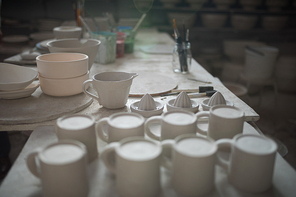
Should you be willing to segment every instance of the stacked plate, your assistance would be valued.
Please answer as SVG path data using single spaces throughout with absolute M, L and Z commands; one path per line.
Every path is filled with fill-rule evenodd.
M 6 63 L 0 63 L 0 98 L 3 99 L 14 99 L 27 97 L 31 95 L 39 86 L 39 82 L 33 82 L 37 77 L 38 72 L 34 69 Z

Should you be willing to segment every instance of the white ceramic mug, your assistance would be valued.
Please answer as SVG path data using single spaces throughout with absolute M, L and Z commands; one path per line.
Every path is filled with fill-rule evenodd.
M 123 112 L 119 112 L 112 115 L 111 116 L 100 119 L 97 123 L 97 130 L 99 138 L 107 143 L 120 141 L 122 139 L 127 137 L 138 136 L 144 136 L 144 125 L 145 121 L 144 117 L 136 113 Z
M 170 111 L 164 113 L 160 116 L 156 116 L 148 118 L 145 123 L 145 133 L 151 138 L 157 140 L 173 139 L 178 136 L 183 134 L 190 133 L 196 133 L 197 131 L 196 121 L 197 121 L 195 114 L 191 112 L 187 111 Z M 159 131 L 157 132 L 161 134 L 160 135 L 156 134 L 156 131 L 153 132 L 152 130 L 157 130 L 152 127 L 156 128 L 155 125 L 158 125 L 160 128 L 160 133 Z
M 49 145 L 43 148 L 38 149 L 29 154 L 27 158 L 27 166 L 33 175 L 41 179 L 42 185 L 43 197 L 79 197 L 88 195 L 89 188 L 87 174 L 87 151 L 85 145 L 80 142 L 72 140 L 64 140 Z
M 243 132 L 244 116 L 244 112 L 240 109 L 236 107 L 232 106 L 222 105 L 219 105 L 211 107 L 209 111 L 199 112 L 196 114 L 197 118 L 197 132 L 203 135 L 208 136 L 216 140 L 223 138 L 233 138 L 235 135 Z M 201 118 L 207 118 L 209 119 L 207 131 L 199 126 L 202 123 Z
M 189 196 L 202 196 L 211 192 L 214 188 L 215 173 L 215 169 L 217 146 L 214 140 L 209 138 L 205 138 L 194 134 L 185 134 L 179 136 L 173 140 L 165 140 L 161 142 L 163 150 L 163 156 L 161 161 L 162 165 L 172 171 L 171 183 L 176 192 L 182 195 Z
M 85 94 L 97 100 L 100 104 L 101 105 L 107 108 L 112 109 L 123 108 L 126 104 L 129 95 L 130 87 L 132 83 L 133 78 L 134 78 L 139 75 L 136 73 L 114 72 L 103 72 L 95 75 L 90 79 L 85 81 L 83 84 L 82 88 Z M 98 96 L 95 95 L 91 93 L 87 90 L 88 86 L 87 84 L 92 84 L 98 95 Z
M 57 119 L 55 127 L 55 131 L 57 136 L 59 140 L 67 139 L 71 139 L 79 141 L 83 143 L 87 148 L 88 154 L 88 159 L 90 163 L 98 157 L 98 155 L 97 140 L 95 128 L 95 120 L 92 116 L 79 114 L 75 114 L 73 115 L 67 115 Z
M 162 150 L 161 146 L 157 142 L 147 139 L 143 137 L 132 137 L 123 139 L 119 142 L 114 142 L 107 145 L 103 150 L 101 154 L 101 157 L 104 163 L 109 170 L 116 175 L 116 187 L 119 194 L 123 197 L 154 197 L 158 195 L 160 191 L 160 157 Z
M 217 154 L 217 158 L 218 164 L 224 168 L 227 171 L 229 182 L 236 187 L 241 190 L 254 193 L 266 191 L 272 186 L 272 182 L 275 160 L 277 148 L 277 144 L 271 139 L 264 136 L 245 134 L 247 135 L 238 134 L 232 139 L 221 139 L 216 141 L 219 149 L 227 148 L 231 147 L 230 160 L 228 161 L 223 158 Z

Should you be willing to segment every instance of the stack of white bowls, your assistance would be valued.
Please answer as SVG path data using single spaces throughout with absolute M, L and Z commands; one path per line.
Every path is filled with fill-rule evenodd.
M 0 63 L 0 98 L 5 99 L 14 99 L 26 97 L 30 96 L 39 86 L 38 82 L 33 82 L 37 77 L 37 71 L 31 68 L 29 68 L 12 64 L 4 63 Z
M 41 88 L 44 93 L 51 96 L 69 96 L 78 94 L 82 92 L 82 86 L 83 82 L 89 79 L 89 75 L 88 64 L 89 59 L 87 55 L 80 53 L 51 53 L 47 54 L 41 55 L 36 58 L 39 79 Z

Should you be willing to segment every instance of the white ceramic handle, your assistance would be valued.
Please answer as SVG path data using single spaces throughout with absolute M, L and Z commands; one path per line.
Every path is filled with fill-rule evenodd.
M 147 135 L 148 136 L 153 139 L 160 141 L 161 139 L 161 134 L 160 136 L 156 135 L 151 131 L 150 126 L 152 123 L 156 123 L 160 125 L 161 125 L 162 118 L 160 117 L 162 116 L 155 116 L 148 118 L 144 125 L 145 131 L 145 132 Z
M 208 112 L 200 112 L 196 114 L 197 121 L 197 125 L 196 130 L 199 134 L 206 136 L 207 136 L 208 131 L 206 130 L 201 129 L 199 126 L 199 121 L 200 123 L 199 118 L 206 117 L 210 118 L 209 117 L 210 113 Z
M 114 174 L 116 174 L 116 169 L 115 152 L 115 148 L 119 146 L 119 143 L 117 142 L 113 142 L 104 147 L 101 154 L 100 153 L 103 162 L 108 169 Z
M 226 147 L 226 148 L 230 148 L 233 142 L 233 140 L 231 139 L 220 139 L 216 141 L 217 147 L 218 145 L 218 150 L 219 150 Z M 228 172 L 230 164 L 230 161 L 228 160 L 223 159 L 219 154 L 216 154 L 217 160 L 216 160 L 218 165 L 220 165 L 222 167 Z
M 26 162 L 28 168 L 33 175 L 39 178 L 40 178 L 40 170 L 37 168 L 39 168 L 36 162 L 36 157 L 39 153 L 41 150 L 42 149 L 39 149 L 35 150 L 36 151 L 30 153 L 27 157 Z
M 161 144 L 163 151 L 162 149 L 162 153 L 161 162 L 160 160 L 161 165 L 170 170 L 172 170 L 172 152 L 173 146 L 175 142 L 174 140 L 170 139 L 169 140 L 165 140 L 161 142 Z
M 82 86 L 82 89 L 84 93 L 93 98 L 99 101 L 99 97 L 93 94 L 88 91 L 87 90 L 87 84 L 92 84 L 93 80 L 91 79 L 89 79 L 85 81 L 84 82 Z
M 108 134 L 109 133 L 104 131 L 104 127 L 105 125 L 109 125 L 107 121 L 110 118 L 106 117 L 101 119 L 96 123 L 96 129 L 97 133 L 101 140 L 102 140 L 108 143 L 109 138 Z

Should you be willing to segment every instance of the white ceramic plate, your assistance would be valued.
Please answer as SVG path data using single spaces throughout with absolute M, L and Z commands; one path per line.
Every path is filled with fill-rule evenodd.
M 22 35 L 9 35 L 11 36 L 6 36 L 2 38 L 3 42 L 14 43 L 16 43 L 25 42 L 29 40 L 28 36 Z
M 0 91 L 0 98 L 5 99 L 15 99 L 27 97 L 31 95 L 39 86 L 39 82 L 34 82 L 32 83 L 24 89 L 20 90 L 10 91 Z

